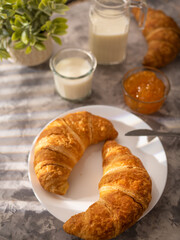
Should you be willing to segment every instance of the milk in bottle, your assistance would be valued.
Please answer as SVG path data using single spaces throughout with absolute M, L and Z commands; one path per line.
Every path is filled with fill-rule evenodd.
M 94 0 L 90 8 L 89 13 L 89 44 L 91 52 L 95 55 L 98 64 L 116 64 L 121 63 L 125 60 L 126 56 L 127 42 L 129 29 L 130 19 L 130 7 L 137 7 L 141 9 L 141 12 L 139 22 L 139 26 L 143 27 L 144 22 L 147 10 L 146 1 L 144 0 L 135 1 L 131 0 Z

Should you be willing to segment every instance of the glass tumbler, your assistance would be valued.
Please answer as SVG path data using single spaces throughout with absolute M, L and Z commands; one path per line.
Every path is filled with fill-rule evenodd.
M 96 68 L 97 63 L 96 62 L 96 58 L 89 52 L 82 49 L 76 48 L 64 48 L 55 54 L 50 60 L 50 67 L 52 71 L 54 76 L 55 86 L 57 91 L 61 97 L 67 100 L 76 101 L 82 100 L 91 94 L 92 88 L 92 81 L 94 72 Z

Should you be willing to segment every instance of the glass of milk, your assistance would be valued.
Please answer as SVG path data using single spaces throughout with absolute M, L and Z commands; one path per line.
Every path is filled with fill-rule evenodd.
M 137 7 L 141 9 L 141 12 L 139 22 L 140 27 L 143 27 L 146 15 L 147 9 L 145 0 L 134 1 L 132 0 L 110 0 L 112 1 L 104 0 L 94 0 L 90 8 L 89 13 L 89 43 L 90 49 L 96 58 L 98 64 L 117 64 L 121 63 L 125 60 L 126 56 L 126 51 L 130 20 L 130 7 Z
M 67 100 L 77 101 L 82 100 L 91 94 L 92 86 L 92 81 L 93 75 L 97 65 L 96 58 L 88 51 L 76 48 L 65 48 L 56 53 L 50 60 L 50 67 L 54 75 L 55 86 L 57 91 L 61 97 Z

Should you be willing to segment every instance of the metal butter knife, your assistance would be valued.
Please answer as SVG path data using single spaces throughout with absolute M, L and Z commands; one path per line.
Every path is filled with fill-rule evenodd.
M 180 133 L 172 132 L 166 132 L 153 130 L 147 129 L 135 129 L 137 130 L 133 130 L 126 133 L 125 136 L 165 136 L 170 137 L 174 136 L 176 137 L 180 137 Z

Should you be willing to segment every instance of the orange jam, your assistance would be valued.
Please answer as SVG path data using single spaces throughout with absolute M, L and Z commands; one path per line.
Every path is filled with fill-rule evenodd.
M 130 75 L 124 82 L 124 88 L 126 92 L 124 96 L 124 98 L 126 103 L 131 109 L 144 114 L 150 114 L 157 111 L 162 105 L 164 101 L 165 90 L 165 86 L 162 80 L 158 78 L 157 77 L 155 73 L 150 71 L 143 71 Z

